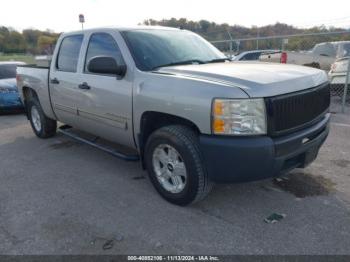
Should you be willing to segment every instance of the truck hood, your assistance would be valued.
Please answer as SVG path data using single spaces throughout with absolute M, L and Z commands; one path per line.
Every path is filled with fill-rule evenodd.
M 326 73 L 324 71 L 308 67 L 292 65 L 257 62 L 227 62 L 223 63 L 217 63 L 175 66 L 159 68 L 155 73 L 168 74 L 193 78 L 220 83 L 234 87 L 240 87 L 249 97 L 266 97 L 289 93 L 317 86 L 328 81 Z

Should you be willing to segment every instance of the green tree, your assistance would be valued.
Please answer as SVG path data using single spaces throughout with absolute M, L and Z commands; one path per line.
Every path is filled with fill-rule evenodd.
M 9 31 L 6 27 L 0 26 L 0 52 L 5 52 L 6 50 L 6 41 L 9 36 Z
M 53 47 L 57 40 L 57 37 L 54 36 L 42 35 L 38 37 L 37 45 L 38 49 L 41 54 L 51 54 L 53 51 Z
M 27 30 L 23 30 L 22 34 L 27 44 L 27 51 L 31 53 L 37 53 L 38 51 L 38 39 L 42 33 L 41 31 L 37 30 L 29 29 L 25 29 Z
M 26 50 L 26 42 L 23 36 L 23 35 L 16 31 L 10 31 L 7 37 L 5 38 L 4 43 L 5 44 L 4 51 L 7 53 L 24 53 Z

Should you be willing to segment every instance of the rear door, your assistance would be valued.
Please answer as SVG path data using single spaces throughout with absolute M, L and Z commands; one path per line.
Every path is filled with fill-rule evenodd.
M 128 68 L 125 76 L 121 78 L 114 75 L 90 73 L 87 66 L 90 59 L 97 56 L 107 56 L 115 58 L 119 65 L 125 65 L 125 61 L 117 41 L 119 34 L 116 30 L 115 32 L 94 32 L 90 33 L 86 36 L 88 40 L 85 55 L 84 64 L 82 67 L 83 80 L 78 84 L 88 86 L 88 88 L 80 90 L 78 107 L 79 125 L 85 130 L 100 137 L 128 146 L 134 146 L 132 127 L 132 71 Z
M 77 126 L 77 108 L 78 98 L 80 91 L 78 87 L 81 81 L 81 76 L 78 72 L 79 64 L 79 58 L 84 37 L 83 34 L 77 34 L 73 35 L 68 35 L 61 40 L 59 49 L 52 63 L 49 80 L 49 84 L 50 88 L 52 105 L 55 113 L 59 120 L 73 126 Z

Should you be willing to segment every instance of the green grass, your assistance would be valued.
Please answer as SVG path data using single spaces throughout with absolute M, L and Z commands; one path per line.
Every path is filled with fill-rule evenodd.
M 19 61 L 24 62 L 28 64 L 34 64 L 35 62 L 34 56 L 21 54 L 0 54 L 0 61 Z

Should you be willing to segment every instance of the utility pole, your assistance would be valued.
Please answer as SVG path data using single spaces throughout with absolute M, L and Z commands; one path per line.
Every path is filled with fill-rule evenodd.
M 237 47 L 236 51 L 237 55 L 240 51 L 240 40 L 236 40 L 235 42 Z
M 259 28 L 257 25 L 256 30 L 257 28 L 257 34 L 256 47 L 257 51 L 259 48 Z
M 347 74 L 346 75 L 344 89 L 342 101 L 342 113 L 345 113 L 346 99 L 347 94 L 349 86 L 350 78 L 350 58 L 348 58 Z
M 259 30 L 258 26 L 254 25 L 253 24 L 252 29 L 256 29 L 256 50 L 260 49 L 259 48 Z
M 227 31 L 227 32 L 229 36 L 230 40 L 229 50 L 230 58 L 232 57 L 233 53 L 233 39 L 231 34 L 228 28 Z

